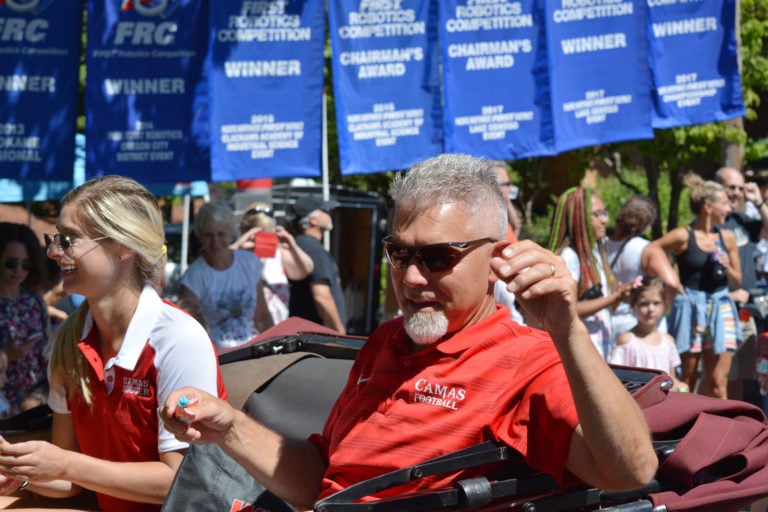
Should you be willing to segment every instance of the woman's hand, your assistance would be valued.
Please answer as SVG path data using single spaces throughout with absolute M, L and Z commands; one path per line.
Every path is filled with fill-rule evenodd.
M 632 290 L 633 285 L 632 281 L 628 283 L 617 283 L 613 292 L 615 297 L 614 304 L 614 308 L 620 302 L 628 302 L 631 290 Z
M 255 227 L 250 229 L 234 242 L 230 245 L 230 249 L 238 249 L 253 250 L 254 246 L 254 238 L 257 233 L 262 231 L 262 228 L 258 227 Z
M 283 247 L 290 248 L 296 244 L 293 235 L 289 232 L 282 226 L 275 226 L 275 233 Z
M 5 477 L 18 480 L 20 485 L 24 480 L 37 483 L 46 482 L 64 477 L 69 457 L 69 452 L 46 441 L 28 441 L 12 444 L 3 444 L 0 448 L 0 471 Z

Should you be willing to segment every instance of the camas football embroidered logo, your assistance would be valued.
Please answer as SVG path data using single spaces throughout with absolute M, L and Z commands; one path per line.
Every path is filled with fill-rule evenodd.
M 414 401 L 424 403 L 454 410 L 458 409 L 457 404 L 466 398 L 466 389 L 459 387 L 445 385 L 431 382 L 428 379 L 422 378 L 416 381 L 415 386 Z
M 123 377 L 123 394 L 131 394 L 146 397 L 150 396 L 150 388 L 149 381 L 145 379 L 140 379 L 127 377 Z

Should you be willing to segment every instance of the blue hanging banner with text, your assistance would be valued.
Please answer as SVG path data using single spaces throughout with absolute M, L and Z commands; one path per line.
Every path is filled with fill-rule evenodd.
M 129 176 L 145 183 L 203 180 L 210 179 L 208 110 L 204 66 L 207 48 L 208 1 L 202 0 L 165 0 L 161 2 L 147 2 L 143 0 L 89 0 L 86 62 L 88 71 L 86 85 L 86 178 L 112 173 Z
M 651 115 L 652 107 L 648 66 L 646 0 L 620 0 L 609 2 L 576 2 L 568 0 L 545 1 L 546 10 L 547 50 L 555 131 L 558 152 L 611 142 L 652 138 Z
M 553 154 L 555 148 L 549 97 L 548 71 L 544 68 L 535 73 L 536 57 L 544 43 L 542 12 L 536 9 L 536 0 L 513 1 L 503 0 L 491 3 L 481 3 L 470 0 L 442 0 L 440 4 L 440 19 L 444 99 L 445 147 L 447 152 L 465 153 L 495 159 L 512 159 Z
M 325 8 L 323 0 L 269 0 L 263 1 L 211 2 L 211 136 L 212 180 L 217 181 L 265 177 L 321 176 L 322 111 L 325 34 L 324 22 Z
M 25 180 L 28 191 L 36 187 L 35 181 L 52 181 L 71 182 L 74 157 L 75 132 L 78 103 L 78 81 L 81 46 L 82 2 L 77 0 L 0 0 L 0 177 Z
M 443 152 L 442 116 L 437 51 L 437 3 L 429 0 L 335 0 L 329 4 L 329 25 L 331 33 L 334 97 L 342 175 L 407 169 L 414 163 Z
M 683 2 L 651 0 L 649 4 L 649 31 L 651 62 L 654 82 L 653 97 L 655 107 L 653 121 L 654 128 L 668 128 L 726 120 L 744 115 L 745 111 L 739 74 L 735 22 L 736 0 L 714 0 Z

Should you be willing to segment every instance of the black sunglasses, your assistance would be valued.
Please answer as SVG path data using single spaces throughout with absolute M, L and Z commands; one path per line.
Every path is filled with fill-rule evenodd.
M 414 257 L 417 263 L 431 272 L 445 272 L 456 266 L 463 255 L 467 253 L 464 249 L 471 249 L 486 243 L 494 243 L 499 241 L 489 237 L 463 242 L 445 242 L 416 247 L 404 247 L 391 241 L 391 236 L 383 238 L 384 249 L 387 259 L 394 269 L 405 270 Z
M 274 213 L 272 209 L 256 208 L 251 208 L 245 212 L 247 216 L 248 215 L 253 215 L 262 214 L 266 215 L 270 217 L 274 217 Z
M 27 260 L 21 260 L 14 258 L 3 261 L 3 267 L 8 270 L 13 270 L 20 266 L 23 271 L 29 272 L 33 270 L 33 265 L 31 261 Z

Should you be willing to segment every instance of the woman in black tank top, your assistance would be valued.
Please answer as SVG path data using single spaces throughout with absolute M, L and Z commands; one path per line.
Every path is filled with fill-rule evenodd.
M 721 185 L 713 181 L 706 181 L 692 173 L 685 177 L 685 184 L 690 187 L 689 205 L 696 218 L 690 226 L 677 227 L 647 246 L 643 253 L 643 268 L 646 273 L 661 277 L 669 289 L 676 294 L 668 318 L 668 332 L 675 338 L 682 362 L 680 378 L 694 391 L 698 378 L 699 360 L 703 361 L 702 381 L 698 391 L 702 394 L 723 398 L 727 398 L 727 379 L 733 353 L 741 339 L 737 310 L 729 294 L 729 287 L 738 287 L 741 280 L 741 271 L 735 236 L 731 231 L 717 228 L 724 221 L 731 209 L 726 193 Z M 677 266 L 677 273 L 672 266 L 667 255 L 674 256 Z

